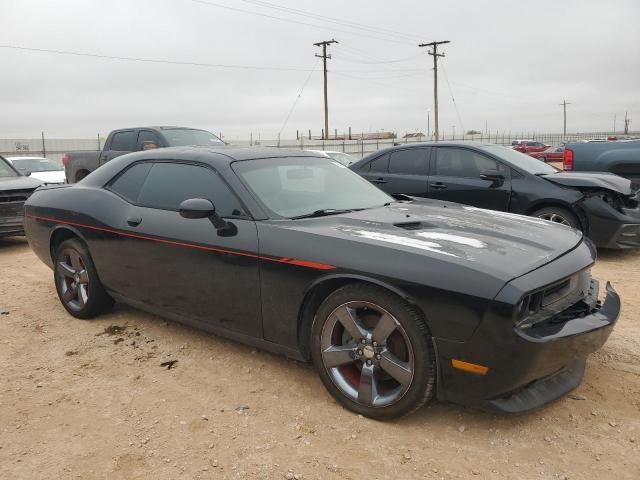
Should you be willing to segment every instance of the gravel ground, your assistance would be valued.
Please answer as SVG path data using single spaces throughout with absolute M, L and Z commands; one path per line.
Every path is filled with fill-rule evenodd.
M 640 479 L 640 289 L 640 252 L 603 251 L 593 271 L 598 278 L 612 281 L 623 298 L 623 315 L 605 348 L 590 358 L 584 383 L 570 396 L 537 412 L 515 416 L 499 416 L 449 404 L 433 403 L 410 417 L 383 424 L 344 411 L 326 392 L 311 367 L 279 357 L 118 305 L 112 313 L 93 321 L 77 321 L 65 313 L 56 296 L 50 270 L 35 257 L 23 239 L 0 240 L 0 367 L 0 479 L 106 478 L 110 479 L 269 479 L 288 478 L 323 479 L 497 478 L 502 479 Z M 171 369 L 160 364 L 176 360 Z

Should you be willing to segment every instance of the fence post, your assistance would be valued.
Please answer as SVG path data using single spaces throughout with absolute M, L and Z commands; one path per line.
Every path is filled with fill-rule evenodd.
M 42 141 L 42 156 L 45 157 L 46 157 L 46 153 L 45 138 L 43 130 L 41 133 Z
M 98 152 L 102 151 L 101 150 L 101 143 L 100 138 L 100 134 L 98 131 L 97 135 L 98 147 Z
M 280 133 L 278 133 L 277 140 L 277 145 L 279 149 L 280 146 Z

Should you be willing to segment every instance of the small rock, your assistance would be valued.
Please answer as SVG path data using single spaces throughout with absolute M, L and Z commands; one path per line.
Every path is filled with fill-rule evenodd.
M 596 461 L 600 461 L 601 459 L 602 458 L 598 455 L 595 456 Z
M 434 468 L 432 469 L 433 473 L 437 473 L 436 474 L 438 473 L 438 469 L 436 468 Z
M 545 436 L 544 439 L 546 442 L 551 442 L 551 437 L 547 436 Z
M 215 448 L 214 447 L 214 444 L 212 443 L 210 444 L 209 444 L 208 448 L 211 449 Z
M 480 473 L 480 471 L 476 469 L 474 469 L 471 471 L 473 475 L 479 475 Z
M 206 415 L 202 415 L 201 417 L 203 420 L 208 421 L 209 419 Z
M 467 428 L 463 425 L 462 425 L 458 427 L 458 431 L 461 433 L 463 433 L 466 429 Z
M 352 434 L 351 436 L 351 440 L 352 438 L 353 440 L 357 439 L 357 435 L 356 434 Z
M 203 468 L 202 466 L 202 471 L 207 471 L 210 469 L 206 466 L 204 466 Z
M 408 461 L 409 460 L 411 460 L 411 455 L 407 453 L 406 452 L 403 456 L 404 459 Z
M 574 400 L 587 400 L 587 397 L 583 395 L 573 393 L 568 395 L 569 397 L 570 398 Z
M 632 438 L 629 438 L 629 440 L 631 443 L 635 443 L 635 441 L 636 441 L 634 437 L 630 437 Z
M 616 427 L 617 425 L 618 424 L 614 421 L 610 421 L 608 422 L 611 427 Z
M 294 474 L 290 471 L 286 473 L 284 477 L 288 480 L 293 480 L 294 478 Z
M 591 411 L 590 413 L 592 416 L 596 416 L 598 415 L 596 411 L 594 410 L 595 411 Z

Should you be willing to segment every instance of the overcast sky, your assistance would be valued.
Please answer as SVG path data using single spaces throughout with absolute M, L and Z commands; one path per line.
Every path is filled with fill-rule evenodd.
M 441 130 L 446 132 L 488 128 L 492 131 L 562 132 L 562 99 L 568 100 L 568 131 L 610 131 L 617 113 L 617 129 L 621 131 L 625 110 L 634 120 L 630 127 L 640 130 L 640 2 L 636 0 L 540 0 L 533 2 L 499 0 L 397 1 L 365 0 L 108 0 L 0 0 L 0 45 L 181 62 L 279 68 L 271 70 L 149 63 L 0 48 L 0 138 L 35 137 L 43 130 L 51 137 L 88 137 L 126 126 L 177 124 L 221 131 L 227 139 L 248 138 L 249 133 L 275 139 L 308 77 L 308 82 L 282 133 L 283 138 L 295 137 L 296 128 L 318 135 L 323 125 L 322 70 L 312 43 L 333 38 L 341 43 L 330 46 L 329 77 L 330 131 L 392 130 L 401 133 L 426 129 L 428 111 L 433 112 L 432 58 L 416 43 L 450 39 L 439 77 Z M 292 14 L 291 7 L 312 14 L 340 19 L 338 23 Z M 342 22 L 353 22 L 380 29 L 358 29 Z

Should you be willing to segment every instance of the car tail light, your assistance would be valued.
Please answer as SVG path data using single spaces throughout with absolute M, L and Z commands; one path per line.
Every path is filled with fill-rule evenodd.
M 64 166 L 67 167 L 70 160 L 70 156 L 66 153 L 62 156 L 61 160 Z
M 570 171 L 574 169 L 574 153 L 571 149 L 567 148 L 565 148 L 563 156 L 563 169 L 567 171 Z

